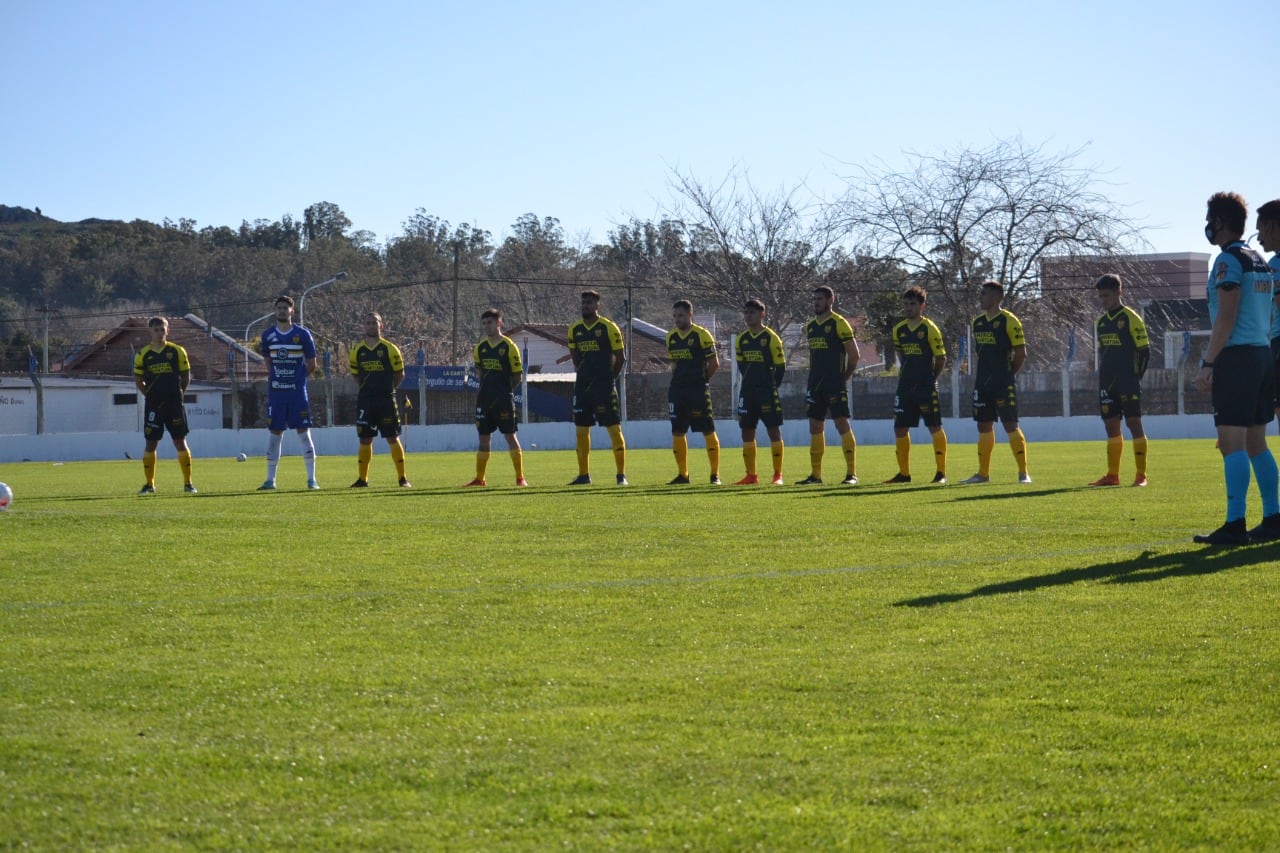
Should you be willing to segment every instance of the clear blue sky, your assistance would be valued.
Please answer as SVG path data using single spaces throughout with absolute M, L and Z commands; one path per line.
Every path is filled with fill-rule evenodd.
M 806 183 L 820 195 L 836 196 L 853 164 L 902 161 L 902 151 L 984 146 L 1011 135 L 1056 151 L 1088 146 L 1079 162 L 1103 170 L 1113 197 L 1144 223 L 1156 251 L 1209 251 L 1201 233 L 1204 199 L 1219 188 L 1240 191 L 1253 205 L 1280 196 L 1280 112 L 1274 102 L 1276 68 L 1262 65 L 1280 27 L 1280 2 L 1251 0 L 1214 8 L 1203 2 L 855 2 L 538 2 L 106 2 L 11 0 L 0 5 L 4 121 L 0 125 L 0 203 L 35 208 L 58 220 L 193 218 L 200 227 L 300 215 L 315 201 L 335 202 L 358 228 L 386 240 L 419 208 L 453 223 L 470 222 L 502 238 L 522 213 L 558 217 L 568 235 L 602 242 L 615 222 L 653 217 L 670 196 L 671 168 L 710 182 L 741 166 L 760 190 Z

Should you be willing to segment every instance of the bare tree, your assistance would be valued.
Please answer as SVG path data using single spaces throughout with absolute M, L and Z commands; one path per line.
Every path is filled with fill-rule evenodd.
M 771 324 L 778 327 L 803 320 L 811 311 L 811 289 L 822 282 L 823 263 L 845 233 L 833 210 L 808 194 L 803 184 L 767 194 L 753 186 L 745 173 L 735 169 L 714 186 L 677 171 L 673 173 L 674 208 L 664 218 L 677 231 L 686 250 L 681 258 L 671 258 L 664 268 L 675 290 L 736 311 L 748 298 L 757 297 L 765 304 Z
M 1078 164 L 1083 148 L 1054 154 L 1016 138 L 994 142 L 990 147 L 930 154 L 908 153 L 908 168 L 896 172 L 881 164 L 858 168 L 841 203 L 845 222 L 873 254 L 895 260 L 929 291 L 929 302 L 938 314 L 958 318 L 976 312 L 977 292 L 985 278 L 999 279 L 1006 288 L 1006 307 L 1035 322 L 1041 340 L 1054 337 L 1062 325 L 1054 322 L 1059 313 L 1093 312 L 1091 286 L 1047 300 L 1041 286 L 1041 264 L 1046 258 L 1071 255 L 1120 255 L 1144 244 L 1138 227 L 1102 189 L 1098 169 Z

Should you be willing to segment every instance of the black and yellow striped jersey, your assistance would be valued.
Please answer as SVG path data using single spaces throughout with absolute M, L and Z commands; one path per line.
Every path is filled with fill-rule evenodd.
M 738 365 L 742 387 L 768 391 L 775 389 L 780 384 L 785 368 L 785 359 L 783 343 L 779 335 L 771 328 L 763 327 L 759 333 L 754 333 L 749 329 L 742 332 L 735 338 L 735 358 Z
M 819 384 L 842 383 L 847 361 L 844 346 L 854 338 L 852 327 L 842 315 L 832 312 L 822 320 L 815 316 L 806 323 L 805 332 L 810 351 L 809 386 L 814 387 Z
M 184 387 L 183 374 L 189 373 L 190 365 L 185 349 L 168 340 L 161 349 L 157 350 L 149 343 L 136 353 L 134 361 L 134 374 L 136 378 L 141 379 L 146 390 L 147 401 L 153 403 L 161 399 L 180 398 Z
M 391 396 L 395 392 L 396 376 L 404 370 L 402 354 L 398 347 L 389 341 L 380 338 L 372 347 L 361 341 L 350 352 L 349 365 L 352 376 L 356 379 L 359 389 L 359 395 L 366 398 Z
M 1117 311 L 1103 313 L 1098 319 L 1096 325 L 1096 339 L 1099 352 L 1099 379 L 1105 387 L 1114 381 L 1141 377 L 1145 370 L 1149 356 L 1149 340 L 1145 324 L 1140 316 L 1127 306 L 1121 305 Z
M 671 384 L 671 388 L 694 388 L 704 386 L 708 380 L 706 373 L 708 363 L 716 352 L 715 342 L 711 334 L 707 329 L 696 324 L 692 324 L 687 332 L 681 333 L 679 329 L 674 329 L 669 332 L 666 338 L 668 353 L 674 364 Z
M 981 385 L 992 379 L 1007 379 L 1012 377 L 1012 360 L 1014 348 L 1025 346 L 1025 337 L 1022 325 L 1017 317 L 1005 309 L 1001 309 L 994 318 L 988 318 L 984 311 L 972 320 L 973 347 L 976 360 L 976 379 Z
M 614 354 L 624 350 L 622 335 L 617 325 L 603 316 L 598 316 L 592 324 L 580 318 L 570 326 L 568 332 L 568 348 L 579 355 L 580 360 L 576 370 L 579 380 L 593 381 L 598 380 L 612 381 L 614 374 Z
M 935 381 L 934 362 L 936 357 L 945 357 L 946 353 L 941 332 L 929 318 L 923 316 L 912 326 L 910 320 L 904 320 L 896 324 L 891 331 L 893 345 L 899 356 L 900 361 L 899 384 L 903 386 L 928 385 Z
M 514 377 L 519 377 L 523 371 L 521 355 L 517 344 L 506 336 L 499 336 L 496 342 L 491 342 L 487 337 L 480 340 L 473 350 L 474 362 L 478 371 L 480 384 L 480 395 L 504 395 L 512 393 Z

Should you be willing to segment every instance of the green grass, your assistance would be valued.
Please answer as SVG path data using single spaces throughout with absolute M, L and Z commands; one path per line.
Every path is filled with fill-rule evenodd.
M 873 486 L 894 472 L 891 447 L 859 450 L 860 487 L 708 488 L 699 441 L 691 487 L 668 487 L 670 452 L 630 453 L 631 487 L 570 488 L 572 453 L 526 453 L 530 490 L 514 489 L 505 453 L 494 453 L 487 491 L 456 488 L 473 475 L 471 454 L 411 455 L 412 491 L 396 490 L 386 454 L 374 458 L 373 489 L 353 491 L 354 459 L 321 459 L 322 493 L 304 492 L 300 459 L 284 460 L 279 494 L 256 494 L 262 463 L 196 459 L 197 497 L 180 494 L 176 462 L 161 462 L 157 497 L 138 498 L 139 462 L 0 465 L 18 499 L 1 521 L 0 847 L 131 849 L 546 848 L 1156 848 L 1275 849 L 1280 846 L 1280 637 L 1280 546 L 1214 551 L 1191 545 L 1190 535 L 1221 523 L 1221 465 L 1210 441 L 1152 443 L 1152 485 L 1146 489 L 1083 489 L 1102 470 L 1103 442 L 1030 445 L 1034 485 L 1017 487 L 1007 447 L 998 445 L 991 486 Z M 952 479 L 972 473 L 974 447 L 952 447 Z M 788 478 L 804 476 L 805 448 L 790 448 Z M 725 451 L 726 481 L 741 475 L 738 451 Z M 607 452 L 596 452 L 597 480 L 612 480 Z M 916 474 L 927 472 L 927 444 L 917 443 Z

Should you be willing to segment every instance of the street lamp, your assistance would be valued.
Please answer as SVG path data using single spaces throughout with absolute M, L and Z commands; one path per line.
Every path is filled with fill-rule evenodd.
M 297 324 L 305 327 L 304 316 L 304 310 L 305 300 L 308 293 L 319 288 L 333 283 L 347 277 L 347 273 L 344 271 L 338 273 L 326 280 L 308 287 L 303 292 L 298 303 L 298 317 Z
M 244 339 L 247 350 L 250 344 L 249 333 L 253 326 L 265 319 L 271 318 L 275 316 L 275 312 L 273 311 L 256 318 L 245 327 Z M 245 364 L 245 381 L 248 382 L 250 378 L 249 373 L 249 357 L 246 353 Z

